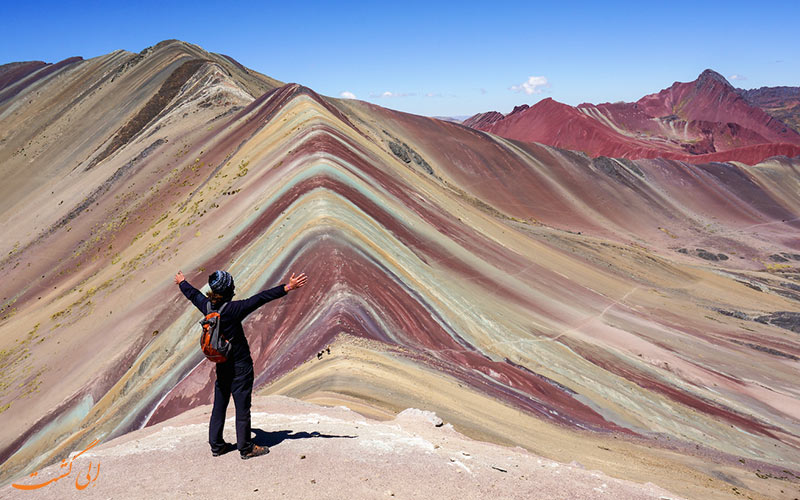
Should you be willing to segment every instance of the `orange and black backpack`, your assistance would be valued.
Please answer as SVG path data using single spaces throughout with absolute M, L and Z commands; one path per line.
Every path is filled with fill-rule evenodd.
M 214 311 L 212 307 L 211 301 L 209 301 L 206 308 L 207 314 L 200 323 L 203 329 L 200 340 L 201 348 L 207 359 L 216 363 L 225 362 L 232 346 L 229 341 L 223 337 L 220 330 L 221 314 L 227 305 L 227 301 L 218 311 Z

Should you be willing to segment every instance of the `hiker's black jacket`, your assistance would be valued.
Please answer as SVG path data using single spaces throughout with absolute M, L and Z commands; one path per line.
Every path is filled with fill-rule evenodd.
M 270 301 L 287 295 L 283 284 L 261 292 L 247 299 L 230 301 L 220 316 L 220 333 L 233 344 L 229 357 L 229 361 L 244 361 L 250 359 L 250 350 L 242 326 L 242 321 L 251 313 L 261 306 Z M 205 315 L 207 314 L 207 306 L 209 299 L 185 280 L 179 284 L 180 289 L 187 298 Z

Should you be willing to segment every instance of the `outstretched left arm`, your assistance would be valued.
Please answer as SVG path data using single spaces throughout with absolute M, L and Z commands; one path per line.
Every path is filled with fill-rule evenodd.
M 293 273 L 289 281 L 289 283 L 284 286 L 285 291 L 288 292 L 295 289 L 299 288 L 305 285 L 307 280 L 307 276 L 303 273 L 297 276 Z

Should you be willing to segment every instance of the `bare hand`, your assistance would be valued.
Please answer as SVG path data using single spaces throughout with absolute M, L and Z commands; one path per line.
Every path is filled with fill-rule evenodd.
M 176 275 L 175 276 L 174 280 L 176 284 L 180 284 L 181 282 L 185 281 L 185 278 L 182 272 L 183 271 L 178 271 Z
M 293 273 L 288 283 L 285 287 L 287 292 L 294 289 L 299 288 L 305 285 L 307 280 L 307 276 L 303 273 L 297 276 Z

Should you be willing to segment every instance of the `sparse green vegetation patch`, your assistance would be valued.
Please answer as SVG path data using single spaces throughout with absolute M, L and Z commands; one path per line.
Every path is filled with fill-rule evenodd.
M 238 166 L 237 178 L 238 177 L 244 177 L 248 172 L 248 168 L 247 168 L 250 162 L 248 161 L 242 160 Z
M 40 323 L 38 323 L 22 338 L 17 340 L 14 345 L 0 351 L 0 414 L 12 407 L 12 402 L 19 399 L 26 398 L 38 391 L 41 384 L 41 376 L 46 370 L 45 366 L 35 371 L 31 358 L 30 346 L 35 343 L 41 343 L 47 338 L 39 332 Z

